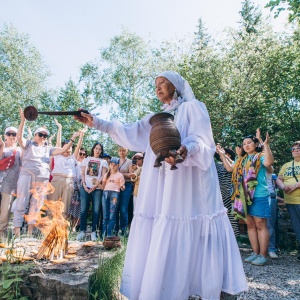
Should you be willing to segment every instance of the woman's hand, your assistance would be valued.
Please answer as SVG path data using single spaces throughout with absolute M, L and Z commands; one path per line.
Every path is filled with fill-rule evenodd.
M 26 121 L 23 110 L 20 106 L 19 113 L 21 121 L 25 122 Z
M 71 140 L 76 140 L 74 139 L 80 135 L 80 132 L 76 132 L 72 135 Z
M 221 156 L 219 157 L 224 156 L 225 156 L 226 153 L 224 149 L 221 145 L 217 144 L 216 148 L 216 152 Z
M 242 148 L 238 146 L 235 148 L 235 151 L 238 156 L 242 156 Z
M 289 194 L 290 193 L 294 192 L 298 187 L 298 186 L 297 184 L 294 184 L 290 185 L 286 185 L 283 189 L 285 192 Z
M 182 145 L 181 145 L 179 149 L 175 152 L 180 155 L 183 160 L 184 161 L 187 156 L 187 151 L 186 146 Z M 165 160 L 168 164 L 172 165 L 176 165 L 177 163 L 175 162 L 175 158 L 172 156 L 167 157 L 169 158 L 165 158 Z
M 56 118 L 54 120 L 56 125 L 57 125 L 58 128 L 62 129 L 62 125 L 58 122 Z
M 265 140 L 263 144 L 265 145 L 269 145 L 270 138 L 268 133 L 267 131 Z
M 90 114 L 85 113 L 81 112 L 81 116 L 74 116 L 74 118 L 75 120 L 80 122 L 90 127 L 92 127 L 93 123 L 93 116 Z M 81 108 L 77 110 L 79 110 L 79 111 L 83 109 Z
M 85 128 L 80 129 L 79 132 L 83 134 L 86 133 L 88 128 L 86 124 L 84 127 Z
M 104 188 L 104 187 L 100 181 L 97 186 L 97 188 L 101 189 L 102 191 Z
M 135 180 L 137 177 L 138 176 L 134 173 L 132 173 L 129 175 L 131 179 Z
M 55 136 L 55 134 L 53 135 L 51 135 L 48 140 L 48 143 L 51 144 L 52 144 L 52 141 Z
M 93 186 L 89 189 L 89 193 L 90 193 L 97 189 L 98 185 L 98 184 Z

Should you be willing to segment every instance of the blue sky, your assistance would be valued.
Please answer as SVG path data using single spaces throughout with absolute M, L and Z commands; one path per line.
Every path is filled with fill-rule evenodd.
M 203 20 L 211 35 L 217 35 L 226 27 L 236 27 L 242 0 L 216 0 L 212 1 L 202 0 L 82 0 L 0 0 L 0 31 L 4 24 L 12 24 L 17 27 L 18 31 L 29 34 L 31 42 L 37 47 L 53 75 L 48 82 L 50 87 L 62 87 L 71 76 L 74 80 L 78 79 L 79 67 L 86 62 L 95 58 L 99 53 L 99 48 L 107 46 L 111 38 L 120 33 L 123 27 L 141 36 L 146 40 L 150 40 L 158 42 L 177 39 L 194 33 L 200 16 Z M 286 14 L 274 21 L 275 26 L 279 31 L 286 21 Z M 263 7 L 268 1 L 266 0 L 254 0 Z M 269 13 L 269 9 L 263 9 L 265 16 Z

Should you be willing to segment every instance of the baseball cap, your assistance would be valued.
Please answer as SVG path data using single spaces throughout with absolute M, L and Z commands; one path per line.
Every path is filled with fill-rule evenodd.
M 110 163 L 119 164 L 119 158 L 115 157 L 112 157 L 110 161 Z
M 5 130 L 5 134 L 10 131 L 12 131 L 16 133 L 17 133 L 18 129 L 16 127 L 10 126 L 11 127 L 7 127 Z
M 111 158 L 111 156 L 109 154 L 105 153 L 103 153 L 102 158 Z
M 34 135 L 40 132 L 46 132 L 48 136 L 50 134 L 48 130 L 47 129 L 43 127 L 40 127 L 36 129 L 34 133 Z

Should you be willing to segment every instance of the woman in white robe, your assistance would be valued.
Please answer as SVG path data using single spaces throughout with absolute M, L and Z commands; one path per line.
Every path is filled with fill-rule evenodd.
M 164 103 L 164 110 L 173 114 L 175 118 L 175 123 L 181 135 L 182 145 L 178 151 L 185 159 L 182 164 L 177 164 L 178 170 L 170 171 L 170 164 L 174 164 L 174 159 L 168 158 L 159 169 L 153 167 L 156 157 L 150 147 L 149 136 L 151 128 L 149 120 L 152 115 L 148 115 L 138 122 L 124 125 L 117 121 L 108 122 L 91 115 L 82 113 L 82 117 L 76 119 L 110 135 L 116 143 L 133 151 L 141 151 L 146 152 L 140 183 L 137 203 L 130 231 L 121 286 L 121 292 L 131 300 L 186 300 L 192 295 L 200 295 L 202 299 L 213 300 L 220 299 L 221 290 L 232 295 L 247 290 L 247 285 L 240 255 L 236 240 L 222 201 L 216 169 L 213 159 L 215 148 L 208 112 L 204 104 L 195 99 L 189 84 L 177 72 L 165 71 L 156 78 L 156 93 L 160 101 Z

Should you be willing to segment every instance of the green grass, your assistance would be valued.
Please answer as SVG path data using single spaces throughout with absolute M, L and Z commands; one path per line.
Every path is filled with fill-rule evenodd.
M 126 248 L 124 245 L 123 247 L 114 251 L 111 257 L 104 257 L 102 254 L 99 259 L 99 266 L 97 270 L 94 274 L 90 276 L 89 281 L 89 286 L 90 300 L 120 300 L 121 298 L 119 293 L 119 289 L 120 283 L 124 262 Z

